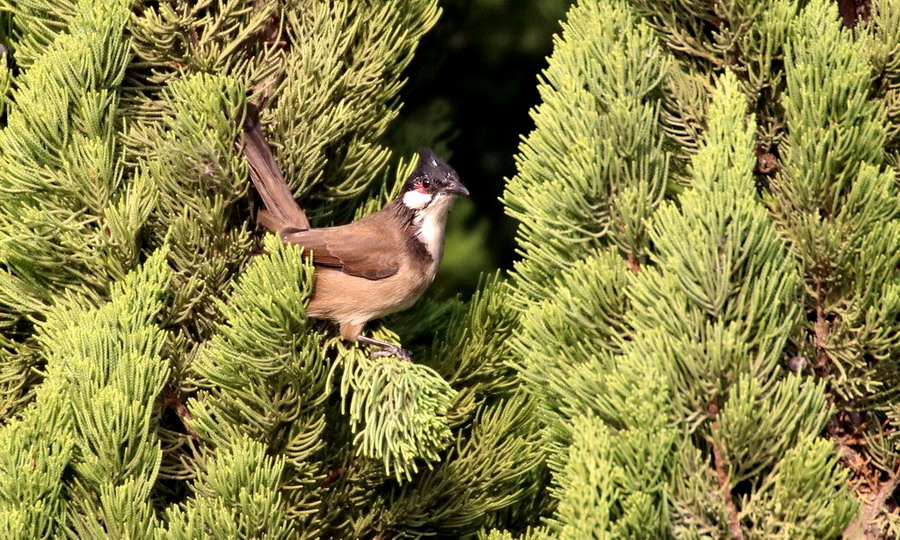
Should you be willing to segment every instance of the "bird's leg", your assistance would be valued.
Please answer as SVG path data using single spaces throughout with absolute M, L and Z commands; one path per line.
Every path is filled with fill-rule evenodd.
M 381 341 L 361 335 L 356 338 L 358 342 L 378 347 L 381 349 L 379 350 L 373 351 L 369 354 L 371 358 L 376 358 L 390 355 L 394 355 L 404 360 L 411 361 L 411 353 L 408 351 L 396 345 Z

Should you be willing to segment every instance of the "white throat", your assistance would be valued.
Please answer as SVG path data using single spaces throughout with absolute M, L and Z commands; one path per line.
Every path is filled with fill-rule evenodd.
M 445 224 L 449 210 L 454 201 L 455 197 L 451 195 L 437 194 L 432 202 L 417 213 L 414 219 L 414 224 L 416 228 L 416 236 L 424 245 L 433 259 L 435 268 L 440 262 L 443 250 Z

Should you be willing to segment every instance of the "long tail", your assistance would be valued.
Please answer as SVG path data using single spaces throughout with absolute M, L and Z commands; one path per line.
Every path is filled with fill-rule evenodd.
M 260 129 L 258 117 L 258 108 L 254 105 L 248 104 L 246 120 L 244 126 L 244 133 L 242 149 L 249 165 L 251 178 L 266 208 L 258 213 L 258 222 L 271 231 L 277 232 L 289 227 L 301 230 L 310 229 L 310 224 L 306 215 L 296 202 L 272 153 Z

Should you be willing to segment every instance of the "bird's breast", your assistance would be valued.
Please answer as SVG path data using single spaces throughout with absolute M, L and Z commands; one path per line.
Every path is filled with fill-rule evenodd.
M 409 308 L 419 299 L 433 280 L 435 271 L 430 268 L 422 268 L 407 263 L 402 265 L 397 273 L 384 279 L 372 280 L 343 273 L 339 270 L 328 268 L 316 268 L 313 296 L 308 306 L 307 313 L 311 317 L 332 319 L 340 322 L 353 321 L 367 321 Z

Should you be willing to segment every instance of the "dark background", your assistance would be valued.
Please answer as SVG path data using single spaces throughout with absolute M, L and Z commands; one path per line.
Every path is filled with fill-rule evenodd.
M 454 167 L 471 193 L 471 201 L 460 200 L 451 213 L 441 272 L 432 288 L 438 294 L 471 293 L 477 285 L 480 273 L 498 269 L 509 270 L 515 257 L 514 248 L 515 222 L 505 215 L 500 200 L 506 179 L 516 174 L 514 159 L 521 137 L 534 128 L 528 111 L 538 104 L 537 76 L 546 66 L 546 57 L 552 52 L 552 36 L 560 30 L 560 22 L 571 2 L 566 0 L 446 0 L 441 2 L 443 12 L 436 26 L 423 39 L 407 72 L 408 81 L 401 95 L 404 106 L 392 134 L 395 149 L 411 153 L 417 146 L 430 145 Z

